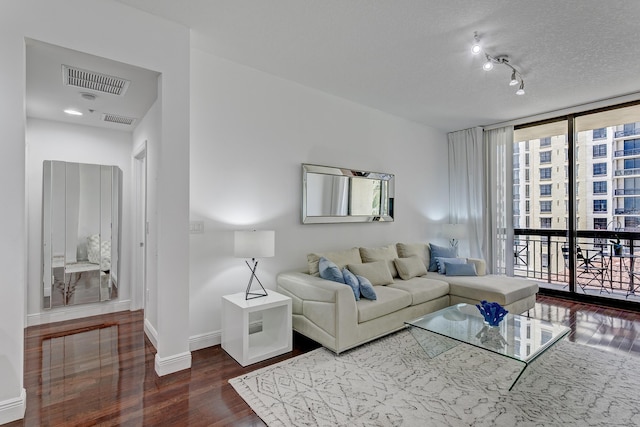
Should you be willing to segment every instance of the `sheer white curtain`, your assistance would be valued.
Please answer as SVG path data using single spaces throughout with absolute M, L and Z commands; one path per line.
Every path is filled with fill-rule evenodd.
M 465 232 L 469 246 L 469 257 L 485 258 L 483 252 L 484 229 L 483 225 L 484 201 L 484 161 L 485 153 L 482 129 L 478 127 L 454 132 L 448 134 L 449 174 L 450 215 L 449 222 L 453 224 L 464 224 Z
M 484 131 L 485 152 L 484 159 L 486 172 L 484 185 L 485 191 L 484 236 L 483 251 L 486 255 L 487 265 L 491 272 L 499 274 L 513 275 L 513 158 L 513 126 Z

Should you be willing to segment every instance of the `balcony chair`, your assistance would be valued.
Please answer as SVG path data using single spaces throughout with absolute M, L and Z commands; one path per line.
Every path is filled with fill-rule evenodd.
M 585 294 L 586 292 L 586 286 L 590 285 L 595 281 L 600 285 L 600 294 L 603 290 L 609 293 L 608 289 L 604 286 L 605 280 L 604 276 L 607 269 L 604 263 L 604 255 L 601 249 L 591 256 L 585 256 L 578 245 L 576 248 L 576 282 L 582 289 Z M 563 247 L 561 248 L 566 268 L 569 267 L 569 247 Z M 581 283 L 580 279 L 583 279 Z M 567 287 L 568 285 L 563 286 Z

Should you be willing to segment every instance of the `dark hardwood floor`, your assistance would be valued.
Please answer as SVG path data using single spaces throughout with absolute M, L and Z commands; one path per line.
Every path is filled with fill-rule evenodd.
M 30 327 L 25 331 L 25 387 L 27 391 L 27 408 L 24 420 L 8 424 L 8 426 L 67 426 L 116 425 L 265 426 L 228 383 L 228 379 L 317 348 L 317 344 L 294 333 L 294 349 L 291 353 L 243 368 L 218 346 L 192 352 L 192 369 L 163 377 L 157 377 L 154 370 L 154 349 L 143 334 L 143 312 L 116 313 L 77 320 Z M 569 340 L 613 352 L 640 355 L 640 313 L 596 306 L 539 295 L 535 309 L 530 311 L 530 316 L 571 326 Z

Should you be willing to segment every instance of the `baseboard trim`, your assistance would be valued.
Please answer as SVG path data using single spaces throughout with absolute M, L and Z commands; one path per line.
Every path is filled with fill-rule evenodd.
M 3 424 L 22 419 L 24 418 L 26 407 L 26 391 L 23 387 L 19 397 L 2 401 L 0 401 L 0 425 Z
M 156 350 L 157 352 L 157 332 L 156 330 L 149 320 L 145 318 L 144 321 L 144 332 L 147 337 L 153 346 Z
M 104 303 L 86 304 L 75 306 L 58 307 L 44 312 L 27 315 L 27 326 L 32 326 L 82 318 L 86 317 L 123 311 L 129 311 L 131 308 L 131 300 L 119 300 L 108 303 Z
M 196 335 L 189 337 L 189 345 L 190 351 L 194 351 L 221 344 L 221 330 L 212 332 Z
M 162 376 L 174 373 L 186 369 L 190 369 L 191 365 L 191 352 L 185 352 L 163 358 L 159 357 L 158 353 L 156 353 L 155 358 L 155 371 L 158 376 Z

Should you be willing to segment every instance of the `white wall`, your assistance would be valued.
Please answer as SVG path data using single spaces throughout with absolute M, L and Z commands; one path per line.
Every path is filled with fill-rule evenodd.
M 189 176 L 189 52 L 190 34 L 188 29 L 114 1 L 94 0 L 7 0 L 2 2 L 0 17 L 0 94 L 0 127 L 3 136 L 0 160 L 0 197 L 5 207 L 0 212 L 0 269 L 3 273 L 2 287 L 4 298 L 0 298 L 0 373 L 3 379 L 0 383 L 0 423 L 19 417 L 25 406 L 23 383 L 23 338 L 27 306 L 24 298 L 27 284 L 27 253 L 25 164 L 25 37 L 149 69 L 161 73 L 161 133 L 158 163 L 158 207 L 156 220 L 158 224 L 158 287 L 159 337 L 156 370 L 165 373 L 190 365 L 188 350 L 188 324 L 189 238 L 187 234 L 189 213 L 188 200 Z
M 27 120 L 27 130 L 26 135 L 27 151 L 28 235 L 28 255 L 27 324 L 32 325 L 64 320 L 120 310 L 128 309 L 131 292 L 131 251 L 132 247 L 131 194 L 131 164 L 132 134 L 128 132 L 98 128 L 31 118 Z M 103 303 L 73 306 L 51 310 L 43 310 L 42 305 L 41 269 L 42 257 L 41 249 L 42 241 L 41 227 L 42 213 L 43 160 L 56 160 L 79 163 L 97 164 L 118 166 L 122 171 L 122 214 L 121 231 L 122 239 L 120 263 L 121 267 L 118 285 L 118 300 Z
M 221 295 L 244 291 L 250 274 L 243 260 L 233 258 L 233 229 L 273 229 L 276 233 L 276 256 L 259 261 L 258 274 L 266 288 L 275 289 L 275 276 L 280 271 L 305 267 L 307 252 L 363 246 L 375 246 L 401 241 L 411 242 L 426 241 L 437 236 L 438 231 L 429 222 L 446 221 L 448 210 L 447 139 L 445 133 L 331 96 L 241 65 L 192 49 L 191 56 L 191 175 L 190 193 L 191 220 L 204 220 L 206 233 L 190 235 L 190 328 L 192 349 L 219 343 Z M 396 175 L 395 223 L 324 224 L 301 225 L 301 166 L 302 162 L 391 173 Z

